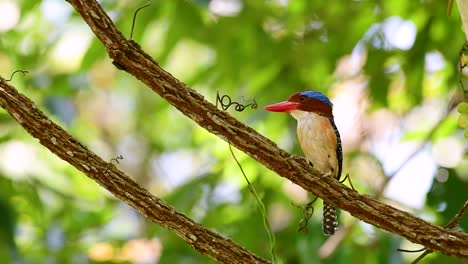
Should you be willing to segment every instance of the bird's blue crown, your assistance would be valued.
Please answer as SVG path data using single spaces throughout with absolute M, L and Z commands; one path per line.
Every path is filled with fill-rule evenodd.
M 299 95 L 303 95 L 313 99 L 319 100 L 323 102 L 328 104 L 328 105 L 332 107 L 333 105 L 331 101 L 330 101 L 328 97 L 327 97 L 323 94 L 319 92 L 315 91 L 304 91 L 299 93 L 301 94 Z

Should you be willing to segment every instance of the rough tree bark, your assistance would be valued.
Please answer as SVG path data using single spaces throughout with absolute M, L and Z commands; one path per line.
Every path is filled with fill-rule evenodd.
M 419 243 L 432 250 L 439 251 L 452 255 L 468 257 L 468 235 L 458 232 L 444 230 L 410 214 L 381 203 L 367 196 L 363 196 L 334 180 L 324 180 L 319 172 L 308 166 L 304 159 L 298 159 L 293 157 L 288 153 L 278 148 L 275 144 L 252 129 L 235 119 L 227 113 L 219 110 L 195 91 L 191 89 L 162 69 L 149 55 L 145 53 L 137 43 L 127 40 L 118 30 L 99 4 L 93 0 L 71 0 L 69 1 L 90 27 L 106 48 L 115 65 L 133 75 L 140 80 L 183 113 L 204 128 L 243 151 L 267 167 L 335 206 L 347 211 L 356 217 L 380 228 L 402 236 L 415 243 Z
M 468 234 L 447 230 L 364 195 L 359 194 L 335 180 L 322 178 L 321 173 L 310 167 L 304 159 L 292 156 L 278 147 L 271 141 L 232 117 L 227 113 L 219 110 L 195 91 L 189 88 L 165 71 L 133 41 L 125 39 L 95 0 L 69 0 L 104 45 L 117 67 L 133 75 L 202 127 L 238 148 L 273 171 L 297 184 L 331 204 L 347 211 L 354 216 L 379 228 L 401 236 L 428 249 L 459 257 L 468 258 Z M 0 78 L 0 103 L 30 134 L 39 139 L 42 144 L 110 191 L 120 199 L 134 207 L 151 220 L 173 231 L 187 243 L 202 253 L 224 263 L 262 263 L 266 261 L 251 254 L 233 242 L 201 227 L 140 187 L 112 165 L 103 161 L 88 150 L 45 116 L 26 98 L 12 89 L 3 78 Z
M 271 263 L 255 255 L 234 242 L 196 223 L 141 187 L 128 176 L 116 168 L 114 164 L 106 162 L 88 149 L 59 126 L 52 121 L 42 112 L 36 106 L 30 99 L 19 93 L 0 76 L 0 105 L 29 133 L 52 152 L 84 173 L 118 198 L 136 209 L 144 216 L 165 228 L 169 229 L 181 238 L 189 245 L 201 253 L 223 263 Z

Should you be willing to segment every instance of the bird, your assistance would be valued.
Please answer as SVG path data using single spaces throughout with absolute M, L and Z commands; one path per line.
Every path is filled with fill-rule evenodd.
M 301 148 L 302 149 L 309 164 L 315 168 L 325 173 L 326 176 L 332 176 L 339 180 L 342 172 L 343 154 L 340 134 L 335 123 L 333 113 L 333 105 L 329 98 L 317 91 L 303 91 L 294 93 L 285 101 L 265 106 L 264 109 L 272 112 L 285 112 L 291 114 L 297 121 L 297 134 Z M 326 236 L 330 236 L 334 234 L 338 228 L 337 213 L 336 209 L 324 201 L 322 225 L 322 231 Z

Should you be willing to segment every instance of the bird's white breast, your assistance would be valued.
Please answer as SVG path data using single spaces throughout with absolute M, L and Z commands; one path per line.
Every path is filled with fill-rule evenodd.
M 326 173 L 330 172 L 335 176 L 338 170 L 338 163 L 336 155 L 337 140 L 335 132 L 331 124 L 329 119 L 325 117 L 312 112 L 308 112 L 299 110 L 294 110 L 289 113 L 298 121 L 297 133 L 301 147 L 307 159 L 317 169 Z

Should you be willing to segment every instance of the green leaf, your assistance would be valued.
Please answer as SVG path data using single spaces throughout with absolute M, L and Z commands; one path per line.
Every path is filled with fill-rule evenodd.
M 468 187 L 468 183 L 461 180 L 456 170 L 450 169 L 443 169 L 439 172 L 442 176 L 448 173 L 448 178 L 441 181 L 435 180 L 431 189 L 427 195 L 427 204 L 435 210 L 439 212 L 440 216 L 438 223 L 442 225 L 446 224 L 459 212 L 466 200 L 466 190 Z M 465 217 L 461 220 L 460 225 L 464 231 L 468 230 L 468 218 Z

